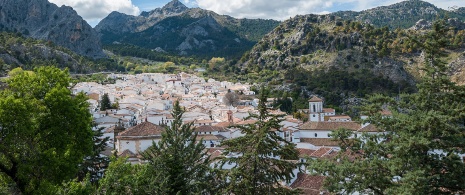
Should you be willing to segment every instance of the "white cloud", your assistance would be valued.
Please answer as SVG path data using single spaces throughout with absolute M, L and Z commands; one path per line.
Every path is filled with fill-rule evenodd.
M 220 14 L 224 14 L 239 18 L 258 18 L 284 20 L 297 15 L 301 15 L 313 13 L 315 14 L 328 13 L 333 11 L 346 10 L 352 10 L 359 11 L 368 9 L 379 6 L 384 6 L 389 5 L 403 1 L 404 0 L 385 0 L 381 1 L 377 0 L 231 0 L 227 1 L 221 0 L 196 0 L 198 6 L 202 8 L 214 11 Z M 462 7 L 465 6 L 462 0 L 425 0 L 441 8 L 446 9 L 454 5 Z M 193 2 L 193 0 L 184 0 L 187 1 Z
M 57 6 L 65 5 L 73 7 L 79 15 L 83 17 L 87 21 L 91 23 L 101 20 L 113 11 L 117 11 L 123 13 L 131 15 L 137 15 L 140 13 L 140 9 L 131 2 L 131 0 L 49 0 L 50 2 L 59 5 Z
M 280 20 L 284 20 L 299 14 L 320 13 L 325 11 L 333 5 L 332 0 L 276 0 L 272 1 L 268 0 L 233 0 L 229 1 L 211 0 L 196 0 L 199 7 L 217 12 L 217 13 L 229 15 L 240 18 L 268 18 Z

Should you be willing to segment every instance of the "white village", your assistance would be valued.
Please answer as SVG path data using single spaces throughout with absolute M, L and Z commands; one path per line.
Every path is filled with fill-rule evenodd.
M 73 89 L 73 93 L 84 92 L 89 98 L 90 110 L 94 118 L 94 130 L 104 128 L 104 137 L 109 137 L 108 148 L 104 155 L 116 155 L 120 157 L 126 157 L 131 164 L 143 163 L 140 153 L 161 139 L 161 135 L 166 126 L 170 126 L 173 119 L 171 112 L 174 103 L 177 99 L 185 112 L 182 117 L 184 123 L 193 123 L 198 141 L 202 141 L 212 158 L 222 155 L 221 141 L 243 136 L 240 130 L 229 126 L 250 124 L 256 122 L 252 120 L 244 120 L 249 114 L 257 112 L 258 99 L 254 98 L 240 100 L 236 106 L 227 106 L 223 101 L 225 95 L 229 92 L 234 91 L 253 98 L 255 94 L 251 89 L 251 85 L 206 79 L 193 75 L 183 73 L 177 74 L 164 74 L 156 73 L 152 74 L 126 75 L 112 74 L 108 76 L 117 81 L 113 84 L 100 84 L 93 82 L 78 83 Z M 340 149 L 337 142 L 329 135 L 334 131 L 340 128 L 351 129 L 356 136 L 365 133 L 381 133 L 371 124 L 359 124 L 346 115 L 337 115 L 334 109 L 324 107 L 324 100 L 314 95 L 308 101 L 308 110 L 301 110 L 309 116 L 308 122 L 304 122 L 290 115 L 286 115 L 281 123 L 282 127 L 278 133 L 284 139 L 295 144 L 299 152 L 299 162 L 305 162 L 307 158 L 330 158 L 335 156 Z M 302 173 L 295 169 L 295 177 L 287 186 L 301 189 L 310 193 L 323 193 L 320 189 L 323 184 L 324 176 L 311 175 L 309 171 Z M 112 103 L 118 102 L 118 108 L 100 111 L 99 106 L 100 99 L 106 93 Z M 270 110 L 274 114 L 286 114 L 278 110 Z M 272 104 L 274 98 L 268 98 L 267 106 Z M 383 115 L 390 116 L 390 111 L 384 111 Z

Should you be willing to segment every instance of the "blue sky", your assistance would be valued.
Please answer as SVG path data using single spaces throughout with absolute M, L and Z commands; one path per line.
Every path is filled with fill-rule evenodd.
M 294 16 L 313 13 L 320 14 L 343 10 L 350 10 L 359 11 L 379 6 L 388 5 L 403 1 L 401 0 L 179 0 L 189 7 L 200 7 L 204 9 L 215 11 L 216 13 L 228 15 L 238 18 L 255 18 L 284 20 Z M 167 4 L 171 0 L 48 0 L 58 5 L 65 5 L 73 7 L 88 23 L 94 26 L 102 19 L 113 11 L 117 11 L 131 15 L 138 15 L 142 11 L 149 11 Z M 465 7 L 465 0 L 425 0 L 441 8 L 446 9 L 454 6 Z

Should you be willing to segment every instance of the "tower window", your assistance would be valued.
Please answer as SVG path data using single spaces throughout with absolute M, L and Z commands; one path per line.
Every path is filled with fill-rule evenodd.
M 315 133 L 315 137 L 317 137 L 317 133 Z
M 316 107 L 313 103 L 313 112 L 316 112 Z

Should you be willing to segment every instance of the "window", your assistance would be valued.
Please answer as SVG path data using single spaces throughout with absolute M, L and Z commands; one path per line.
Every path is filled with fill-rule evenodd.
M 315 133 L 315 137 L 317 137 L 317 133 Z
M 313 112 L 316 112 L 316 107 L 317 106 L 313 105 Z

